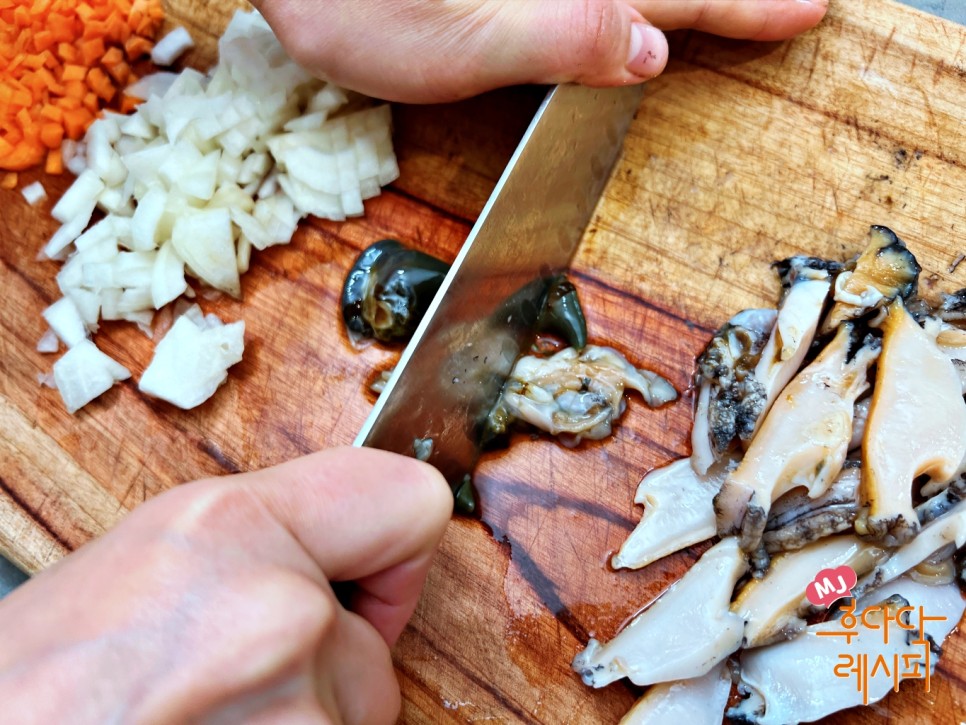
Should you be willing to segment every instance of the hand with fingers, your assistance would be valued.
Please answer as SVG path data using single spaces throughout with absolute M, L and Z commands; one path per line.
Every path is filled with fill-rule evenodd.
M 259 472 L 191 483 L 168 492 L 139 507 L 115 529 L 21 587 L 0 603 L 0 721 L 14 723 L 194 722 L 255 723 L 334 722 L 368 724 L 393 723 L 399 711 L 399 693 L 389 652 L 413 611 L 434 552 L 452 511 L 452 494 L 440 475 L 429 466 L 409 458 L 367 449 L 337 449 Z M 344 609 L 329 582 L 354 581 L 352 602 Z
M 400 0 L 254 0 L 292 57 L 309 70 L 344 87 L 387 100 L 419 103 L 452 101 L 502 86 L 526 83 L 578 82 L 596 87 L 642 82 L 661 73 L 668 59 L 668 46 L 662 30 L 691 28 L 732 38 L 756 40 L 781 40 L 803 32 L 822 20 L 829 0 L 447 0 L 443 2 Z

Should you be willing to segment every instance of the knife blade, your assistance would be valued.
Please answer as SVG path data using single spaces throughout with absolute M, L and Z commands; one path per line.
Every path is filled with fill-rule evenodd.
M 535 115 L 437 293 L 354 443 L 413 456 L 415 439 L 433 439 L 429 460 L 455 486 L 479 459 L 482 427 L 518 357 L 532 343 L 537 316 L 550 278 L 567 268 L 591 216 L 622 146 L 624 135 L 642 98 L 641 85 L 599 90 L 575 85 L 558 85 L 548 93 Z

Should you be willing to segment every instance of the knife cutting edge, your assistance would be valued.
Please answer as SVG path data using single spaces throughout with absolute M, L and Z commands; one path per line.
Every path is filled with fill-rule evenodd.
M 415 439 L 433 439 L 429 460 L 454 487 L 473 469 L 479 457 L 482 426 L 496 401 L 517 357 L 532 343 L 537 318 L 550 279 L 567 268 L 618 157 L 627 129 L 642 99 L 642 86 L 598 90 L 570 84 L 554 86 L 541 104 L 384 389 L 354 443 L 412 456 Z

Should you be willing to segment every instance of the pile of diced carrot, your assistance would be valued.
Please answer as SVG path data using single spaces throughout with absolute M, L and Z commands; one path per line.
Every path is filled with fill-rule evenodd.
M 108 106 L 128 113 L 137 101 L 122 94 L 123 88 L 135 80 L 130 64 L 151 52 L 154 38 L 163 21 L 164 13 L 160 0 L 0 0 L 0 169 L 16 172 L 44 163 L 47 173 L 60 173 L 63 168 L 61 148 L 64 138 L 79 140 L 102 108 Z M 16 177 L 9 173 L 3 180 L 5 187 L 16 183 Z

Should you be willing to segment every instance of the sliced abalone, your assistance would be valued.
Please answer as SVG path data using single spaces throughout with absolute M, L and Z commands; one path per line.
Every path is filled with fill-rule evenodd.
M 755 379 L 754 371 L 775 324 L 777 313 L 774 309 L 751 309 L 740 312 L 718 330 L 697 360 L 695 378 L 697 391 L 692 432 L 692 465 L 699 474 L 705 475 L 712 464 L 726 453 L 737 436 L 751 434 L 765 405 L 764 387 Z
M 575 657 L 572 666 L 587 685 L 599 688 L 625 677 L 639 686 L 698 677 L 706 673 L 740 647 L 744 625 L 742 618 L 729 610 L 734 585 L 747 569 L 746 559 L 734 538 L 726 538 L 708 550 L 686 574 L 606 644 L 591 638 L 586 648 Z
M 772 503 L 785 493 L 798 486 L 804 486 L 812 498 L 822 495 L 841 472 L 851 439 L 854 402 L 868 387 L 867 370 L 879 355 L 879 342 L 869 335 L 853 352 L 851 325 L 845 324 L 813 363 L 804 369 L 783 391 L 769 412 L 738 467 L 726 479 L 714 501 L 719 536 L 738 534 L 743 551 L 754 552 L 759 549 Z
M 916 294 L 921 268 L 915 257 L 896 234 L 887 227 L 875 225 L 870 228 L 868 245 L 856 261 L 854 267 L 841 272 L 836 278 L 833 296 L 835 302 L 822 327 L 823 334 L 830 332 L 842 323 L 852 320 L 884 306 L 898 298 L 907 299 Z
M 739 591 L 730 609 L 745 620 L 744 648 L 758 647 L 789 638 L 806 628 L 805 616 L 816 611 L 805 596 L 806 588 L 820 570 L 849 565 L 860 575 L 868 572 L 887 556 L 886 552 L 852 535 L 843 535 L 824 539 L 797 551 L 785 553 L 774 557 L 766 574 L 760 579 L 750 579 Z
M 773 329 L 756 367 L 754 377 L 762 387 L 765 403 L 752 429 L 739 432 L 743 440 L 748 441 L 760 425 L 766 413 L 784 387 L 797 373 L 815 336 L 823 309 L 831 286 L 830 263 L 816 258 L 798 256 L 777 264 L 784 292 Z
M 688 459 L 679 459 L 666 466 L 651 471 L 640 481 L 634 502 L 645 507 L 640 522 L 610 561 L 614 568 L 638 569 L 663 557 L 712 537 L 716 531 L 713 499 L 732 464 L 730 458 L 717 462 L 704 477 L 696 472 Z
M 966 410 L 959 377 L 950 360 L 904 308 L 900 299 L 889 306 L 883 329 L 882 353 L 878 363 L 872 402 L 862 447 L 862 473 L 861 496 L 864 507 L 855 521 L 856 532 L 892 547 L 908 542 L 917 532 L 919 523 L 913 508 L 913 481 L 924 474 L 935 481 L 948 481 L 956 474 L 966 454 Z
M 493 433 L 500 434 L 515 420 L 521 420 L 554 435 L 568 435 L 570 443 L 577 444 L 583 438 L 595 440 L 610 436 L 614 421 L 625 411 L 624 390 L 631 389 L 638 391 L 649 406 L 656 407 L 676 399 L 677 393 L 667 380 L 653 372 L 636 368 L 613 348 L 588 345 L 582 351 L 566 348 L 548 358 L 524 356 L 517 360 L 503 390 L 501 398 L 490 417 L 490 427 Z
M 621 720 L 619 725 L 680 725 L 684 723 L 691 725 L 721 725 L 732 684 L 730 672 L 726 662 L 721 662 L 704 675 L 696 678 L 657 684 L 650 687 Z
M 810 497 L 804 488 L 793 489 L 776 500 L 770 510 L 763 538 L 764 547 L 768 553 L 796 550 L 822 538 L 851 529 L 858 509 L 858 490 L 861 474 L 858 464 L 847 460 L 846 466 L 825 493 L 815 498 Z
M 846 631 L 842 622 L 834 619 L 809 626 L 794 639 L 741 653 L 739 691 L 747 697 L 726 713 L 733 721 L 763 725 L 785 725 L 789 723 L 812 722 L 842 709 L 880 700 L 894 688 L 892 667 L 873 667 L 879 657 L 890 665 L 896 660 L 902 664 L 898 679 L 904 679 L 917 665 L 921 676 L 925 673 L 926 652 L 932 645 L 914 644 L 920 638 L 918 617 L 911 620 L 908 608 L 922 606 L 927 613 L 951 606 L 955 609 L 950 590 L 945 587 L 922 587 L 915 590 L 915 600 L 897 594 L 885 597 L 881 590 L 872 603 L 881 609 L 867 612 L 866 621 L 870 626 L 856 626 L 847 645 L 844 636 L 827 633 Z M 938 645 L 958 622 L 958 618 L 951 622 L 929 622 L 924 628 L 926 635 Z M 865 689 L 858 687 L 857 674 L 848 669 L 859 661 L 860 656 L 868 663 L 868 678 L 864 679 Z M 928 650 L 930 670 L 934 667 L 939 655 L 939 646 Z M 886 611 L 890 618 L 899 617 L 906 629 L 901 629 L 894 621 L 886 623 Z M 884 625 L 892 628 L 886 643 L 882 631 Z

